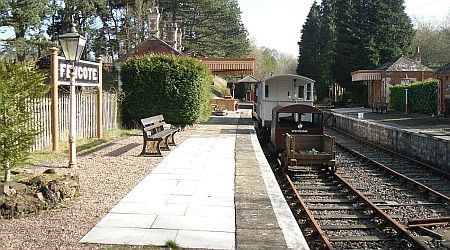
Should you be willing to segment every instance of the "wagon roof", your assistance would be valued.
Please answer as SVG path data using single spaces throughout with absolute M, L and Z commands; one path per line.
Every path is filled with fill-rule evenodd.
M 263 80 L 266 81 L 278 80 L 287 79 L 295 79 L 300 81 L 301 82 L 306 82 L 310 83 L 311 82 L 315 82 L 315 80 L 313 80 L 307 77 L 299 75 L 289 74 L 285 74 L 281 75 L 277 75 L 269 77 Z

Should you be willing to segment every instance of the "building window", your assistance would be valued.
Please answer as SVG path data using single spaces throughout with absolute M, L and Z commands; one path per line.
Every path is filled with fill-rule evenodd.
M 265 97 L 269 97 L 269 86 L 267 85 L 265 85 Z
M 309 83 L 307 85 L 307 100 L 312 100 L 312 85 L 313 84 Z
M 298 88 L 298 98 L 303 99 L 305 95 L 304 94 L 304 87 L 303 85 L 299 85 Z

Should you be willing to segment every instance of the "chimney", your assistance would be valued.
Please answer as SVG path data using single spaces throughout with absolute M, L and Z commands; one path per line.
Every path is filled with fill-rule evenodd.
M 167 27 L 167 40 L 166 42 L 170 45 L 171 45 L 173 49 L 177 50 L 177 41 L 178 27 L 176 23 L 173 23 L 173 24 Z
M 157 6 L 148 14 L 149 22 L 149 29 L 150 35 L 155 37 L 159 38 L 159 28 L 160 14 Z
M 416 51 L 414 55 L 414 61 L 417 63 L 421 63 L 421 60 L 420 47 L 416 47 Z

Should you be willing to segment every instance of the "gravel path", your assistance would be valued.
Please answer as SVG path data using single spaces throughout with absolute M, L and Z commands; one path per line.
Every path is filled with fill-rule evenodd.
M 30 215 L 24 218 L 5 220 L 0 220 L 0 249 L 105 249 L 106 245 L 82 244 L 78 242 L 98 221 L 140 181 L 146 176 L 162 161 L 163 157 L 137 157 L 142 149 L 142 135 L 132 136 L 116 141 L 110 146 L 82 157 L 77 157 L 78 169 L 65 169 L 68 159 L 63 159 L 46 163 L 46 167 L 51 167 L 62 173 L 72 173 L 79 176 L 81 191 L 81 196 L 67 202 L 60 208 L 42 212 L 35 215 Z M 105 155 L 113 151 L 135 142 L 136 147 L 120 155 L 113 157 Z M 178 132 L 175 137 L 178 145 L 186 139 L 193 133 L 194 129 Z M 42 171 L 47 168 L 39 167 L 37 171 Z M 163 152 L 165 156 L 169 152 Z

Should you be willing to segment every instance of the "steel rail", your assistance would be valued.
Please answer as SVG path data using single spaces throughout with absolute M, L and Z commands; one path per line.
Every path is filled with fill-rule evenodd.
M 450 217 L 442 217 L 440 218 L 434 218 L 416 219 L 412 219 L 408 221 L 408 224 L 409 226 L 414 225 L 419 225 L 417 224 L 424 225 L 430 225 L 446 223 L 450 223 Z
M 336 142 L 337 146 L 342 148 L 376 165 L 376 167 L 380 168 L 388 172 L 393 175 L 401 178 L 405 180 L 411 185 L 416 186 L 424 190 L 442 201 L 446 203 L 450 203 L 450 197 L 447 196 L 415 180 L 396 171 L 375 160 L 371 159 L 368 157 L 359 152 L 344 145 L 340 143 Z
M 399 236 L 404 238 L 414 245 L 420 249 L 429 249 L 429 247 L 424 243 L 416 238 L 411 234 L 407 230 L 407 229 L 396 221 L 377 206 L 359 191 L 353 187 L 350 183 L 343 179 L 339 174 L 335 173 L 334 176 L 353 192 L 366 204 L 383 219 L 387 221 L 394 229 L 398 234 Z
M 331 244 L 330 240 L 329 239 L 326 235 L 321 228 L 319 224 L 315 219 L 314 216 L 307 206 L 304 200 L 298 192 L 295 185 L 292 181 L 288 174 L 285 173 L 285 176 L 296 196 L 299 202 L 307 217 L 307 218 L 313 226 L 313 230 L 317 233 L 319 237 L 318 237 L 320 241 L 325 249 L 334 249 Z
M 428 164 L 408 156 L 404 155 L 393 150 L 374 143 L 369 141 L 366 141 L 354 135 L 348 133 L 342 130 L 335 127 L 327 127 L 333 130 L 335 130 L 345 135 L 346 136 L 358 141 L 362 143 L 370 145 L 374 147 L 379 148 L 390 153 L 413 162 L 419 165 L 421 165 L 430 169 L 439 174 L 444 176 L 449 179 L 450 179 L 450 173 L 434 167 Z

